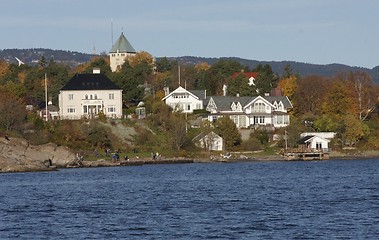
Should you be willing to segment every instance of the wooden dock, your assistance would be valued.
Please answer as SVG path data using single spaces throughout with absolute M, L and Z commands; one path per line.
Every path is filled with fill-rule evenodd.
M 321 150 L 310 149 L 302 148 L 296 148 L 292 149 L 288 149 L 284 150 L 282 154 L 283 154 L 285 160 L 325 160 L 329 159 L 329 153 Z

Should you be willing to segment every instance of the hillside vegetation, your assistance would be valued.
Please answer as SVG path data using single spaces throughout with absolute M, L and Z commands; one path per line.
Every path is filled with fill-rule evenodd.
M 192 128 L 190 123 L 203 115 L 202 111 L 187 116 L 173 111 L 160 100 L 164 97 L 164 86 L 172 90 L 179 86 L 178 61 L 160 57 L 155 63 L 152 56 L 144 51 L 129 59 L 118 72 L 111 72 L 107 55 L 95 56 L 90 60 L 74 67 L 42 56 L 35 65 L 24 64 L 20 66 L 6 61 L 0 61 L 0 112 L 0 134 L 24 137 L 34 144 L 40 144 L 51 142 L 84 152 L 89 156 L 104 155 L 106 149 L 119 150 L 126 154 L 145 155 L 158 151 L 168 156 L 189 156 L 195 154 L 210 154 L 199 150 L 191 140 L 200 132 L 213 130 L 225 138 L 226 151 L 257 151 L 261 150 L 276 152 L 284 145 L 284 140 L 272 141 L 274 134 L 284 135 L 284 130 L 288 132 L 288 146 L 296 146 L 301 131 L 333 131 L 338 134 L 332 144 L 332 149 L 355 148 L 360 150 L 379 149 L 379 132 L 378 103 L 379 89 L 368 72 L 362 71 L 346 71 L 330 76 L 315 75 L 304 76 L 293 70 L 292 65 L 285 65 L 279 74 L 268 64 L 259 64 L 254 67 L 249 66 L 232 59 L 219 59 L 212 64 L 206 62 L 190 63 L 181 63 L 180 81 L 188 89 L 205 89 L 208 95 L 222 95 L 222 85 L 227 84 L 231 95 L 252 96 L 258 94 L 262 95 L 278 87 L 292 101 L 291 125 L 285 129 L 270 131 L 263 129 L 252 131 L 249 137 L 242 139 L 238 130 L 230 119 L 226 118 L 221 119 L 214 124 L 204 121 L 200 128 Z M 98 68 L 123 90 L 124 119 L 110 120 L 101 115 L 96 120 L 60 121 L 45 122 L 35 113 L 44 106 L 44 75 L 48 77 L 49 99 L 58 106 L 58 92 L 75 73 L 90 73 L 94 67 Z M 259 73 L 254 86 L 250 86 L 244 74 L 232 79 L 231 74 L 242 71 L 246 72 L 253 71 Z M 136 119 L 134 111 L 137 104 L 142 101 L 146 104 L 147 119 Z M 33 110 L 26 110 L 25 105 L 33 106 Z

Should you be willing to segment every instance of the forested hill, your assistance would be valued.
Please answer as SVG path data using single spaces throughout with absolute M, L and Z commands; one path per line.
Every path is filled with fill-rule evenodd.
M 261 61 L 245 59 L 234 57 L 226 57 L 221 59 L 234 60 L 252 69 L 259 64 L 263 65 L 268 64 L 271 66 L 272 70 L 280 75 L 283 73 L 284 67 L 289 63 L 294 73 L 298 73 L 302 76 L 314 75 L 327 76 L 332 76 L 338 73 L 353 71 L 363 71 L 367 72 L 372 76 L 374 81 L 379 84 L 379 65 L 372 69 L 351 66 L 340 64 L 332 64 L 322 65 L 289 61 L 282 61 L 278 62 L 274 61 Z M 70 66 L 74 67 L 82 63 L 89 61 L 95 55 L 91 54 L 77 52 L 39 48 L 32 49 L 8 49 L 0 50 L 0 58 L 11 63 L 17 63 L 16 57 L 28 65 L 36 65 L 43 56 L 46 62 L 53 60 L 56 62 L 68 64 Z M 170 60 L 176 60 L 183 63 L 195 64 L 201 62 L 206 62 L 211 65 L 219 60 L 221 58 L 211 58 L 187 56 L 183 56 L 181 57 L 169 57 Z
M 282 75 L 284 69 L 287 64 L 291 66 L 293 73 L 297 73 L 301 76 L 317 75 L 324 76 L 334 76 L 335 74 L 352 71 L 353 72 L 360 71 L 364 71 L 368 73 L 372 76 L 374 81 L 379 85 L 379 65 L 371 69 L 360 67 L 354 67 L 346 65 L 340 64 L 331 64 L 323 65 L 290 61 L 262 61 L 252 60 L 234 57 L 225 57 L 221 59 L 233 60 L 238 62 L 245 66 L 249 66 L 250 70 L 254 68 L 259 64 L 263 65 L 268 64 L 271 66 L 272 70 L 280 75 Z M 182 63 L 190 63 L 195 64 L 201 62 L 206 62 L 211 65 L 219 60 L 220 58 L 210 58 L 187 56 L 181 57 L 170 57 L 169 59 L 178 61 Z
M 34 48 L 32 49 L 8 49 L 0 50 L 0 58 L 8 62 L 13 63 L 18 63 L 16 57 L 26 64 L 33 66 L 37 64 L 43 57 L 47 63 L 53 59 L 55 62 L 68 64 L 70 66 L 74 67 L 78 65 L 89 61 L 95 55 L 89 54 L 69 51 L 59 50 L 46 49 L 42 48 Z

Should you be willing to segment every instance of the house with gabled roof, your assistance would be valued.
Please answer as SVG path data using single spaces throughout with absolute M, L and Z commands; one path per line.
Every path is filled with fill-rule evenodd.
M 330 140 L 319 136 L 313 135 L 306 135 L 299 140 L 298 143 L 300 147 L 301 148 L 320 151 L 327 152 L 329 151 L 329 147 L 328 145 L 330 141 Z
M 118 39 L 114 44 L 111 49 L 109 53 L 110 55 L 110 65 L 112 72 L 114 72 L 123 65 L 127 57 L 132 56 L 133 56 L 137 53 L 130 43 L 126 38 L 122 32 L 120 36 Z
M 211 131 L 207 133 L 203 132 L 196 136 L 193 140 L 195 143 L 195 145 L 206 150 L 211 151 L 222 151 L 223 149 L 223 138 L 219 135 L 215 133 L 212 131 Z
M 207 116 L 209 121 L 214 121 L 220 117 L 227 116 L 231 118 L 238 128 L 245 128 L 257 126 L 272 126 L 276 128 L 288 126 L 290 121 L 288 111 L 292 109 L 292 105 L 287 97 L 283 96 L 265 96 L 243 97 L 217 96 L 211 96 L 205 109 L 211 113 Z
M 207 119 L 212 122 L 216 121 L 220 117 L 227 116 L 232 119 L 238 128 L 247 128 L 261 126 L 271 126 L 277 128 L 288 126 L 290 122 L 289 113 L 288 113 L 293 107 L 288 97 L 279 95 L 271 96 L 268 94 L 265 96 L 246 96 L 242 97 L 234 96 L 207 96 L 205 90 L 187 90 L 182 87 L 179 87 L 172 92 L 168 94 L 162 99 L 166 104 L 170 106 L 175 110 L 179 110 L 185 113 L 193 113 L 193 110 L 198 109 L 205 109 L 208 113 Z
M 93 74 L 77 74 L 71 78 L 71 79 L 65 86 L 61 88 L 59 95 L 59 103 L 60 119 L 67 119 L 96 118 L 101 112 L 108 118 L 122 118 L 122 89 L 120 88 L 108 78 L 105 75 L 101 74 L 99 69 L 94 69 Z
M 162 100 L 168 105 L 176 111 L 181 111 L 184 113 L 193 113 L 193 111 L 199 109 L 203 109 L 204 102 L 207 97 L 206 94 L 206 90 L 186 90 L 186 89 L 182 87 L 178 87 L 178 88 L 171 92 L 166 95 Z

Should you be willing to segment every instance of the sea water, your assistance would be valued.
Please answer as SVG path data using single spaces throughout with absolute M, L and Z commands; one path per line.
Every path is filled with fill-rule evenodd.
M 379 239 L 379 158 L 369 160 L 334 160 L 324 161 L 220 163 L 207 163 L 156 165 L 145 165 L 141 166 L 73 169 L 63 169 L 53 172 L 0 174 L 0 239 Z

